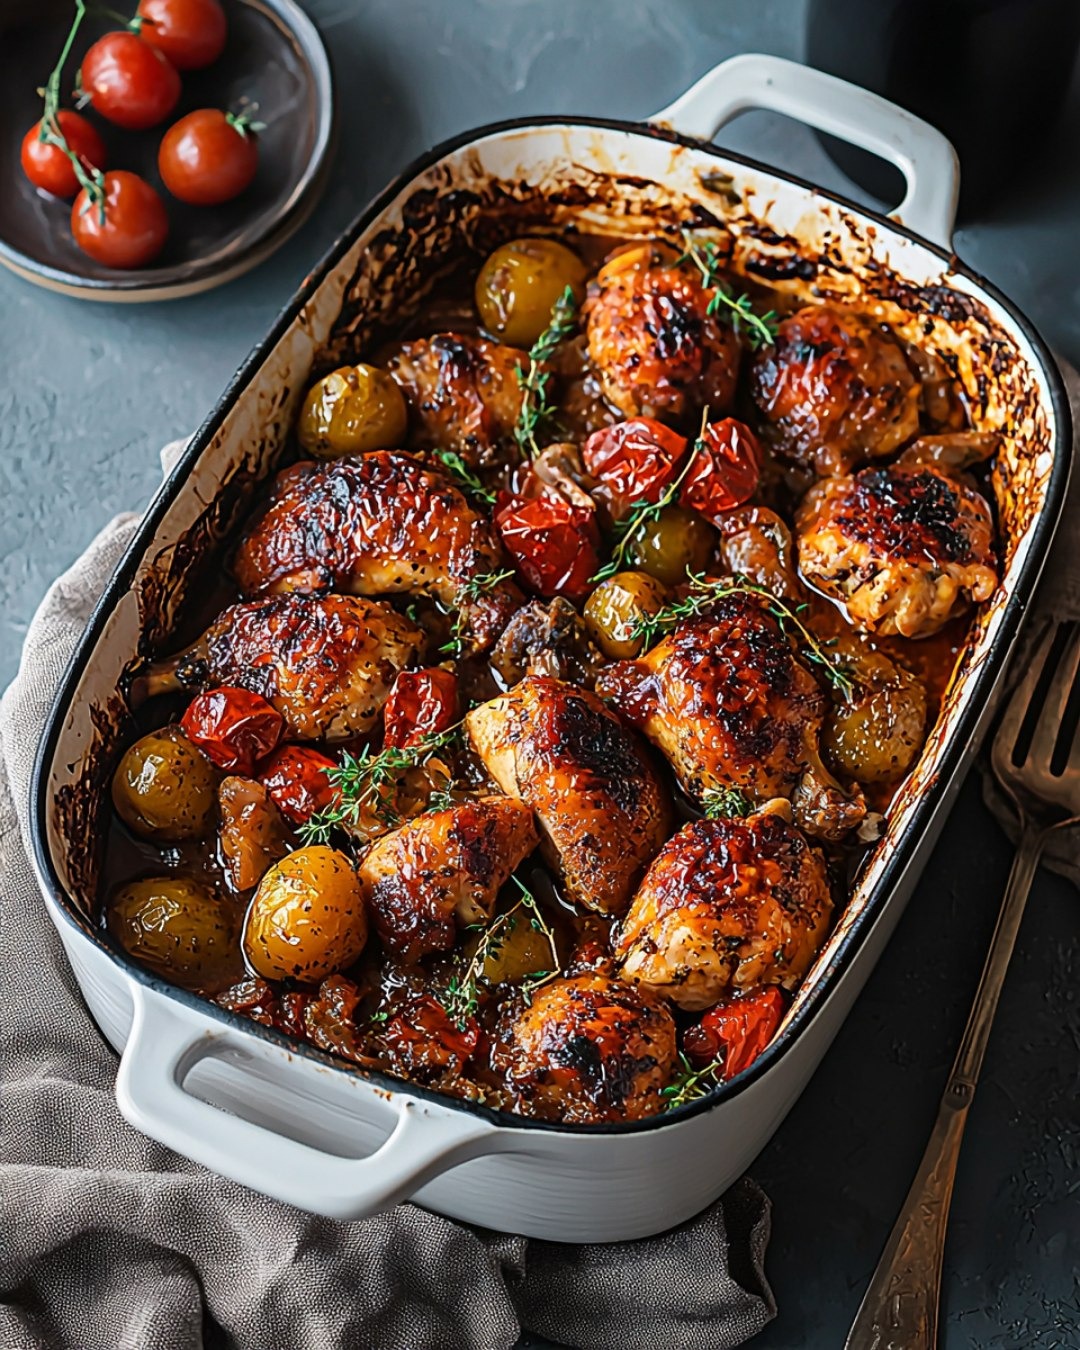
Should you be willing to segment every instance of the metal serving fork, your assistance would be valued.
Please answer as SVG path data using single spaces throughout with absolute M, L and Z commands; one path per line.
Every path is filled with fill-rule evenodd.
M 845 1350 L 935 1350 L 943 1255 L 950 1202 L 963 1134 L 1004 980 L 1038 862 L 1050 833 L 1080 818 L 1080 747 L 1073 699 L 1080 663 L 1080 623 L 1052 624 L 1045 633 L 1001 720 L 992 748 L 992 771 L 1015 805 L 1022 832 L 975 999 L 924 1156 L 845 1342 Z

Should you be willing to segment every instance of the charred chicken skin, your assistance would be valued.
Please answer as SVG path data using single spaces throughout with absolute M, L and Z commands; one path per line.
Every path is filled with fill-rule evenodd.
M 670 1013 L 659 997 L 600 971 L 591 971 L 559 979 L 539 989 L 512 1028 L 509 1079 L 529 1113 L 545 1119 L 587 1124 L 639 1120 L 661 1110 L 663 1088 L 670 1082 L 676 1054 L 675 1024 Z
M 732 327 L 708 311 L 714 292 L 705 286 L 697 270 L 665 244 L 635 246 L 615 254 L 598 272 L 585 305 L 589 361 L 607 401 L 626 418 L 645 416 L 682 422 L 707 405 L 714 416 L 721 416 L 732 406 L 741 353 L 739 341 Z
M 567 898 L 589 909 L 616 916 L 625 910 L 638 880 L 668 834 L 671 808 L 645 749 L 630 730 L 592 693 L 557 679 L 529 675 L 507 693 L 477 707 L 465 718 L 466 732 L 486 768 L 504 792 L 525 802 L 537 814 L 545 857 L 561 878 Z
M 491 918 L 498 891 L 521 861 L 536 848 L 538 837 L 532 813 L 522 802 L 504 796 L 489 796 L 455 805 L 448 810 L 426 813 L 379 839 L 365 855 L 359 869 L 360 879 L 368 884 L 373 922 L 386 948 L 401 961 L 412 964 L 427 953 L 453 947 L 459 928 L 482 924 Z
M 472 466 L 488 464 L 499 446 L 510 438 L 521 408 L 523 392 L 518 372 L 529 364 L 526 353 L 476 337 L 449 332 L 402 344 L 387 360 L 386 368 L 405 396 L 412 414 L 411 442 L 419 446 L 455 450 Z
M 781 811 L 765 810 L 744 819 L 703 819 L 688 823 L 668 842 L 655 859 L 616 934 L 615 951 L 622 978 L 643 986 L 690 1012 L 709 1008 L 726 996 L 765 984 L 778 984 L 790 990 L 802 979 L 826 935 L 832 904 L 823 857 Z
M 598 676 L 596 691 L 665 753 L 688 794 L 699 801 L 709 789 L 736 788 L 758 804 L 779 796 L 791 800 L 799 825 L 819 838 L 840 838 L 858 824 L 866 810 L 860 794 L 846 794 L 822 766 L 817 741 L 827 705 L 825 695 L 768 609 L 752 595 L 735 593 L 719 599 L 709 612 L 680 623 L 672 633 L 639 659 L 613 663 Z
M 328 463 L 302 462 L 277 477 L 265 509 L 241 541 L 233 568 L 244 593 L 316 592 L 331 589 L 367 596 L 420 593 L 432 596 L 447 610 L 465 615 L 467 633 L 478 650 L 491 645 L 521 602 L 520 592 L 506 580 L 487 586 L 484 579 L 505 567 L 505 558 L 490 526 L 444 475 L 402 452 L 381 451 Z
M 853 476 L 825 480 L 807 492 L 796 517 L 800 566 L 808 582 L 843 605 L 853 626 L 882 635 L 921 638 L 934 633 L 970 601 L 986 601 L 996 588 L 997 575 L 993 562 L 993 521 L 984 497 L 933 465 L 917 468 L 892 467 L 867 469 Z
M 760 350 L 751 371 L 751 392 L 766 423 L 765 434 L 778 454 L 819 475 L 844 474 L 873 458 L 889 455 L 919 432 L 920 389 L 899 345 L 879 327 L 849 311 L 823 305 L 804 308 L 781 322 L 775 343 Z

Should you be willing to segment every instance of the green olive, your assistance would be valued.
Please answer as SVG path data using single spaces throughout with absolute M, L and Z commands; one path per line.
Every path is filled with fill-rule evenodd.
M 834 653 L 853 677 L 854 691 L 852 698 L 837 701 L 826 716 L 820 743 L 827 763 L 836 774 L 864 783 L 886 783 L 898 779 L 911 767 L 924 742 L 928 701 L 921 681 L 885 656 L 854 639 L 840 643 Z
M 343 367 L 329 374 L 309 389 L 304 401 L 298 425 L 298 436 L 303 450 L 322 458 L 333 458 L 400 446 L 406 434 L 408 417 L 404 395 L 388 372 L 375 367 L 362 364 L 351 367 Z
M 578 303 L 584 298 L 585 264 L 569 249 L 551 239 L 521 238 L 502 245 L 487 258 L 478 275 L 475 287 L 475 300 L 483 326 L 489 333 L 511 346 L 528 349 L 549 324 L 553 306 L 569 285 Z
M 173 725 L 142 737 L 125 752 L 113 777 L 112 798 L 117 814 L 135 834 L 150 840 L 170 842 L 202 837 L 209 829 L 214 819 L 218 774 L 209 760 Z
M 186 876 L 174 875 L 131 882 L 118 890 L 108 906 L 107 921 L 110 932 L 132 957 L 161 976 L 184 987 L 216 992 L 234 981 L 242 971 L 234 917 L 209 886 Z
M 349 859 L 342 853 L 325 846 L 313 846 L 291 853 L 266 871 L 256 890 L 247 917 L 243 938 L 244 953 L 254 972 L 268 979 L 292 978 L 313 983 L 348 967 L 359 957 L 365 945 L 368 930 L 364 888 Z
M 634 538 L 626 552 L 626 559 L 633 567 L 644 571 L 665 585 L 676 585 L 686 581 L 687 573 L 704 571 L 708 566 L 716 539 L 716 531 L 699 513 L 675 505 L 667 507 Z
M 642 571 L 629 571 L 619 573 L 601 582 L 591 594 L 584 608 L 584 618 L 590 637 L 609 659 L 631 659 L 641 651 L 644 639 L 636 631 L 641 621 L 657 613 L 667 601 L 666 589 L 652 576 Z

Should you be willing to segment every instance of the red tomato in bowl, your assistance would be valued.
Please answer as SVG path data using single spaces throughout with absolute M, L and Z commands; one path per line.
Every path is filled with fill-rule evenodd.
M 676 475 L 687 448 L 687 439 L 660 422 L 649 418 L 634 418 L 596 431 L 589 436 L 582 447 L 582 459 L 587 470 L 602 486 L 613 517 L 617 519 L 625 514 L 634 503 L 641 501 L 655 503 Z
M 158 124 L 172 112 L 180 96 L 181 82 L 177 71 L 162 52 L 131 31 L 123 30 L 106 34 L 91 45 L 83 59 L 81 70 L 81 83 L 95 110 L 109 121 L 128 130 L 145 130 Z
M 686 1055 L 696 1067 L 702 1068 L 718 1060 L 723 1060 L 723 1078 L 730 1079 L 748 1067 L 769 1044 L 783 1017 L 785 1005 L 783 993 L 777 986 L 768 986 L 715 1007 L 704 1014 L 700 1022 L 686 1031 L 683 1042 Z
M 400 671 L 384 707 L 384 745 L 393 748 L 408 748 L 416 745 L 425 738 L 447 730 L 456 720 L 458 696 L 456 676 L 452 672 L 438 668 Z
M 71 159 L 60 147 L 40 139 L 40 120 L 26 133 L 21 146 L 21 165 L 26 176 L 34 186 L 59 198 L 70 198 L 79 191 L 79 183 Z M 60 131 L 70 150 L 90 169 L 104 170 L 107 160 L 105 145 L 96 128 L 85 118 L 76 112 L 64 109 L 57 112 L 57 121 Z
M 200 69 L 213 63 L 223 52 L 227 35 L 226 17 L 219 0 L 140 0 L 136 14 L 144 21 L 140 28 L 140 35 L 147 43 L 160 50 L 179 72 Z
M 104 211 L 91 201 L 85 188 L 80 192 L 73 205 L 71 217 L 72 232 L 77 245 L 94 260 L 107 267 L 125 269 L 141 267 L 152 261 L 160 252 L 168 236 L 169 224 L 165 207 L 156 191 L 138 175 L 123 170 L 107 172 L 104 179 L 105 202 Z
M 261 764 L 258 777 L 282 815 L 295 824 L 302 824 L 315 814 L 333 805 L 339 794 L 326 774 L 337 767 L 335 761 L 308 746 L 286 745 L 277 749 Z
M 216 109 L 200 109 L 180 119 L 165 133 L 159 149 L 158 168 L 165 186 L 175 197 L 189 204 L 203 206 L 216 205 L 232 199 L 249 186 L 258 168 L 258 150 L 255 134 L 243 119 Z
M 264 758 L 276 747 L 285 725 L 279 712 L 262 696 L 240 688 L 224 686 L 196 696 L 179 721 L 182 731 L 219 768 L 251 776 L 258 761 Z
M 545 492 L 531 499 L 503 494 L 494 514 L 494 521 L 504 546 L 528 587 L 547 599 L 560 594 L 571 600 L 580 600 L 589 593 L 591 577 L 599 570 L 598 534 L 593 511 L 570 502 L 555 493 Z
M 756 435 L 743 423 L 731 417 L 707 424 L 701 439 L 702 443 L 682 483 L 679 495 L 679 504 L 697 511 L 714 524 L 719 524 L 724 513 L 748 501 L 757 489 L 761 474 L 762 454 Z

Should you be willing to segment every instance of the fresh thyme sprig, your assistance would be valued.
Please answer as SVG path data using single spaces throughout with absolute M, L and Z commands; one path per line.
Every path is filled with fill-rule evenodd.
M 712 580 L 688 571 L 690 590 L 683 598 L 669 603 L 653 614 L 640 616 L 631 627 L 630 637 L 643 639 L 647 648 L 661 635 L 668 633 L 681 622 L 706 612 L 717 601 L 733 595 L 750 595 L 764 602 L 763 607 L 776 621 L 784 634 L 795 641 L 804 659 L 846 700 L 854 695 L 854 680 L 846 666 L 830 658 L 828 651 L 829 644 L 817 638 L 799 616 L 808 609 L 806 604 L 791 606 L 765 587 L 743 576 Z
M 680 1071 L 671 1084 L 662 1089 L 663 1109 L 669 1111 L 705 1096 L 722 1083 L 723 1060 L 717 1059 L 700 1069 L 695 1070 L 684 1053 L 680 1052 L 678 1058 Z
M 441 654 L 448 655 L 455 659 L 460 659 L 464 652 L 464 641 L 469 619 L 465 604 L 475 603 L 485 591 L 489 591 L 514 575 L 513 569 L 504 569 L 476 575 L 466 581 L 459 594 L 459 605 L 454 617 L 449 640 L 438 649 Z
M 750 814 L 753 809 L 753 802 L 739 788 L 731 786 L 705 788 L 701 800 L 705 816 L 710 819 L 733 818 L 742 818 Z
M 394 826 L 402 822 L 392 800 L 392 789 L 404 772 L 425 765 L 436 751 L 448 745 L 460 732 L 461 722 L 444 731 L 429 734 L 410 747 L 386 747 L 376 754 L 366 745 L 357 756 L 345 751 L 339 765 L 326 771 L 327 779 L 338 795 L 331 805 L 316 813 L 298 827 L 297 834 L 303 845 L 328 844 L 334 830 L 356 827 L 363 811 L 368 808 L 385 824 Z
M 753 350 L 775 343 L 779 316 L 771 310 L 761 316 L 754 311 L 750 297 L 746 293 L 736 296 L 722 279 L 719 253 L 715 242 L 697 240 L 687 228 L 681 231 L 684 250 L 677 263 L 690 262 L 698 269 L 705 286 L 714 290 L 706 311 L 711 316 L 724 309 L 736 331 L 744 332 Z
M 75 13 L 57 62 L 40 92 L 43 99 L 43 110 L 38 133 L 39 142 L 59 148 L 71 162 L 78 184 L 88 193 L 84 210 L 95 206 L 99 211 L 101 224 L 105 224 L 105 180 L 101 170 L 83 160 L 71 149 L 61 128 L 58 118 L 60 106 L 60 85 L 64 68 L 79 30 L 87 13 L 86 0 L 75 0 Z
M 551 968 L 530 974 L 517 985 L 527 1004 L 538 989 L 559 974 L 559 962 L 555 936 L 532 892 L 516 876 L 512 878 L 520 892 L 520 897 L 510 909 L 495 917 L 485 929 L 462 975 L 450 978 L 440 1002 L 459 1027 L 477 1011 L 481 994 L 488 983 L 483 973 L 488 960 L 498 955 L 525 914 L 529 916 L 530 927 L 543 935 L 548 945 L 551 958 Z
M 559 344 L 572 334 L 576 326 L 576 300 L 572 286 L 568 285 L 554 304 L 548 325 L 530 348 L 528 369 L 517 368 L 517 376 L 523 391 L 522 403 L 513 435 L 523 455 L 532 458 L 540 453 L 538 436 L 557 411 L 556 407 L 547 399 L 552 373 L 546 366 Z
M 435 455 L 466 492 L 476 500 L 489 507 L 495 506 L 496 496 L 494 491 L 486 487 L 476 474 L 468 467 L 460 455 L 456 451 L 445 449 L 435 449 Z
M 609 561 L 590 578 L 590 582 L 599 582 L 625 569 L 628 565 L 630 549 L 641 537 L 649 525 L 655 522 L 663 511 L 677 500 L 680 489 L 704 444 L 704 436 L 710 410 L 706 407 L 703 411 L 699 433 L 683 466 L 676 478 L 665 487 L 654 504 L 643 499 L 633 502 L 625 516 L 614 523 L 615 542 Z

